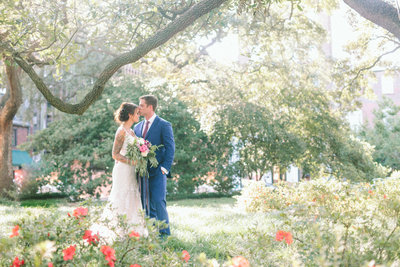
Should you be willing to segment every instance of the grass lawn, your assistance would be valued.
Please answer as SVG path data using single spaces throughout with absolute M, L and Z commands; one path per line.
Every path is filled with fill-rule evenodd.
M 255 213 L 251 214 L 243 212 L 236 207 L 234 198 L 210 198 L 206 199 L 194 199 L 171 201 L 168 202 L 168 209 L 172 234 L 163 245 L 180 251 L 184 249 L 188 251 L 191 255 L 197 255 L 203 252 L 210 258 L 215 258 L 220 261 L 238 255 L 250 257 L 249 252 L 243 248 L 243 237 L 250 229 L 264 232 L 271 228 L 272 218 L 268 218 L 267 214 Z M 51 199 L 47 200 L 35 200 L 23 201 L 19 203 L 11 202 L 0 202 L 0 235 L 5 236 L 9 235 L 13 226 L 15 221 L 25 216 L 53 213 L 58 212 L 60 216 L 64 216 L 75 208 L 80 203 L 69 203 L 64 200 Z
M 265 223 L 269 220 L 265 214 L 250 214 L 239 210 L 235 205 L 236 200 L 232 198 L 221 198 L 219 199 L 185 200 L 170 202 L 168 210 L 169 211 L 171 227 L 173 234 L 168 241 L 168 246 L 178 249 L 186 249 L 192 254 L 206 253 L 208 258 L 224 259 L 245 253 L 242 248 L 243 242 L 243 236 L 251 229 L 255 229 L 265 231 L 270 227 Z

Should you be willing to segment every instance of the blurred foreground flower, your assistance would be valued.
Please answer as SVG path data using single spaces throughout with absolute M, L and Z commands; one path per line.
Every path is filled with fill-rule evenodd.
M 290 245 L 291 243 L 292 245 L 293 241 L 292 234 L 289 232 L 287 232 L 279 230 L 280 231 L 277 231 L 275 240 L 278 241 L 283 241 L 281 240 L 285 239 L 285 242 Z

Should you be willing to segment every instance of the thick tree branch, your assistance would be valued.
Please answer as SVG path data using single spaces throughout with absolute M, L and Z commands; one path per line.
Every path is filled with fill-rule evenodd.
M 54 96 L 43 81 L 37 74 L 33 68 L 17 53 L 13 53 L 13 58 L 23 70 L 27 73 L 48 102 L 50 102 L 54 107 L 63 112 L 71 114 L 83 114 L 89 107 L 93 103 L 97 100 L 102 93 L 107 82 L 120 67 L 137 61 L 154 49 L 160 46 L 168 41 L 176 34 L 182 31 L 194 23 L 197 19 L 223 4 L 226 0 L 203 0 L 192 7 L 183 14 L 168 24 L 165 28 L 160 30 L 150 37 L 145 40 L 131 51 L 120 55 L 111 61 L 104 69 L 95 83 L 93 88 L 84 98 L 79 104 L 71 104 L 63 102 L 60 98 Z
M 343 0 L 345 3 L 357 12 L 363 17 L 369 20 L 375 24 L 387 30 L 397 37 L 396 38 L 400 39 L 400 21 L 398 15 L 397 9 L 392 5 L 382 0 Z
M 5 102 L 4 106 L 1 110 L 0 115 L 0 122 L 4 122 L 12 120 L 16 114 L 19 108 L 22 103 L 22 91 L 19 83 L 17 66 L 16 65 L 12 58 L 7 57 L 3 57 L 3 61 L 5 66 L 6 77 L 9 94 L 9 96 Z

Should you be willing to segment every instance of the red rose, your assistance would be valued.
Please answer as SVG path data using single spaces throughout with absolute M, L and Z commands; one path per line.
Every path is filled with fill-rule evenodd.
M 285 238 L 286 243 L 290 245 L 291 244 L 293 243 L 292 234 L 289 232 L 287 232 Z
M 74 244 L 72 247 L 72 245 L 66 249 L 63 250 L 64 257 L 63 255 L 63 257 L 64 261 L 71 260 L 72 260 L 75 254 L 76 248 L 76 247 Z
M 285 242 L 290 245 L 291 243 L 292 245 L 293 241 L 292 234 L 289 232 L 287 232 L 279 230 L 280 231 L 277 231 L 275 240 L 277 241 L 281 241 L 285 239 Z
M 275 240 L 277 241 L 281 241 L 285 238 L 285 234 L 286 232 L 279 230 L 276 234 L 276 236 Z
M 95 245 L 99 240 L 99 237 L 96 235 L 94 233 L 93 235 L 91 230 L 86 230 L 84 235 L 83 238 L 85 241 L 86 239 L 88 243 L 91 244 Z
M 79 207 L 77 208 L 73 211 L 73 215 L 75 218 L 79 218 L 84 217 L 88 214 L 88 209 L 83 207 Z
M 15 257 L 15 258 L 11 266 L 9 267 L 19 267 L 23 265 L 24 265 L 24 260 L 22 260 L 20 261 L 18 257 Z
M 112 267 L 114 266 L 114 261 L 116 260 L 115 255 L 115 250 L 113 248 L 103 245 L 100 250 L 105 256 L 106 261 L 108 261 L 108 265 L 110 265 Z
M 138 240 L 140 238 L 140 234 L 134 231 L 132 231 L 129 235 L 129 237 L 137 237 Z
M 132 264 L 134 265 L 130 265 L 130 267 L 141 267 L 141 265 L 137 264 Z
M 19 232 L 19 225 L 16 225 L 12 230 L 12 235 L 11 233 L 10 238 L 15 237 L 13 236 L 18 236 L 19 234 L 18 230 Z
M 182 252 L 182 260 L 186 261 L 187 262 L 188 262 L 190 258 L 190 253 L 189 255 L 188 251 L 184 250 Z

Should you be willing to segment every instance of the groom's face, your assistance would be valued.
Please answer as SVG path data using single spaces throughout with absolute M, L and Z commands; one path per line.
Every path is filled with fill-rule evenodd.
M 146 117 L 149 113 L 150 115 L 151 110 L 151 106 L 148 106 L 145 100 L 144 99 L 140 99 L 139 106 L 139 113 L 140 115 Z

